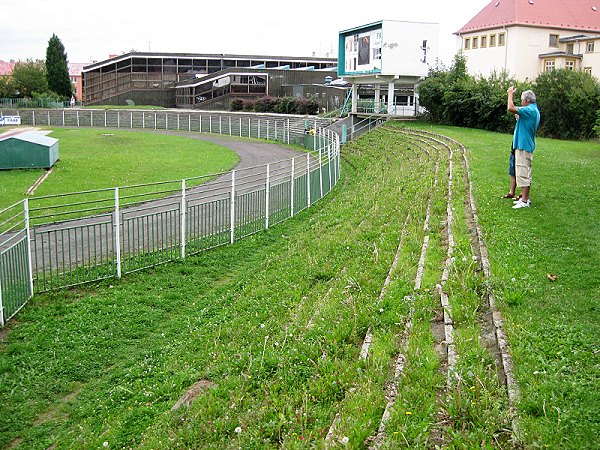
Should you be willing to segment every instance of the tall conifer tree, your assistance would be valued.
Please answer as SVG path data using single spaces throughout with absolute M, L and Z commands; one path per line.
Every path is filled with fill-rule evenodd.
M 60 96 L 70 98 L 73 92 L 68 70 L 67 55 L 63 44 L 57 36 L 53 34 L 48 43 L 46 55 L 46 74 L 48 83 L 48 87 L 50 91 L 54 92 Z

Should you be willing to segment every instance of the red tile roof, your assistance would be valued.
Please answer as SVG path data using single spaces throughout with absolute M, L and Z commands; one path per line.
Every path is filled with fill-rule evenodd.
M 68 63 L 69 75 L 74 77 L 77 76 L 81 76 L 83 67 L 90 64 L 88 63 Z M 11 75 L 15 65 L 15 62 L 8 62 L 0 60 L 0 76 L 6 76 Z
M 600 32 L 600 0 L 493 0 L 455 34 L 461 34 L 486 29 L 518 25 L 553 28 L 593 32 Z
M 7 76 L 11 75 L 15 64 L 14 62 L 7 62 L 0 60 L 0 76 Z
M 82 74 L 82 69 L 86 66 L 90 64 L 88 63 L 68 63 L 68 68 L 70 77 L 71 76 L 81 76 Z

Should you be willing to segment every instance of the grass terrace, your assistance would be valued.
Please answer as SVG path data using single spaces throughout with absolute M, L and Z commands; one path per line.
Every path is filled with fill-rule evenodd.
M 600 273 L 599 214 L 600 144 L 539 139 L 535 157 L 531 209 L 514 210 L 501 196 L 507 192 L 509 136 L 475 130 L 411 125 L 461 141 L 469 152 L 469 179 L 459 145 L 390 123 L 342 147 L 342 178 L 330 195 L 290 220 L 225 247 L 109 281 L 36 296 L 0 335 L 0 446 L 8 448 L 370 448 L 597 448 L 600 437 L 600 345 Z M 493 292 L 504 322 L 521 397 L 514 405 L 507 396 L 489 327 L 487 293 Z M 467 204 L 470 179 L 491 267 L 489 279 L 480 270 L 481 253 L 473 238 L 473 218 Z M 66 137 L 85 132 L 96 133 L 99 140 L 120 139 L 141 133 L 107 136 L 96 130 L 57 130 Z M 134 170 L 145 144 L 130 144 Z M 17 180 L 8 188 L 12 196 L 29 182 Z M 165 173 L 150 166 L 149 177 Z M 128 171 L 113 167 L 112 178 Z M 450 324 L 452 342 L 443 334 Z M 362 354 L 370 332 L 370 348 Z M 449 306 L 440 304 L 445 294 Z M 189 167 L 178 176 L 189 176 Z

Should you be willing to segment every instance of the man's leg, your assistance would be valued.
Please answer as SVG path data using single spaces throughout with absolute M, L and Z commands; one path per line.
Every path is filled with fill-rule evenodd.
M 511 175 L 510 178 L 510 187 L 509 194 L 513 195 L 513 196 L 515 195 L 516 187 L 516 177 Z
M 530 200 L 529 193 L 530 195 L 531 177 L 531 167 L 532 157 L 531 153 L 517 149 L 516 152 L 516 180 L 517 186 L 521 188 L 521 201 L 526 203 Z
M 521 189 L 521 195 L 522 193 L 521 200 L 524 202 L 528 202 L 529 200 L 529 196 L 530 186 L 523 186 Z

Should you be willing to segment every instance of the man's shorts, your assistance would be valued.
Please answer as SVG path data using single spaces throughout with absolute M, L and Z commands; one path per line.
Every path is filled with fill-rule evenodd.
M 516 182 L 518 187 L 524 187 L 531 186 L 532 176 L 532 158 L 533 156 L 531 152 L 523 151 L 525 150 L 516 149 L 515 154 L 515 162 Z
M 510 177 L 515 176 L 515 153 L 514 148 L 511 152 L 509 160 L 509 166 L 508 173 Z

